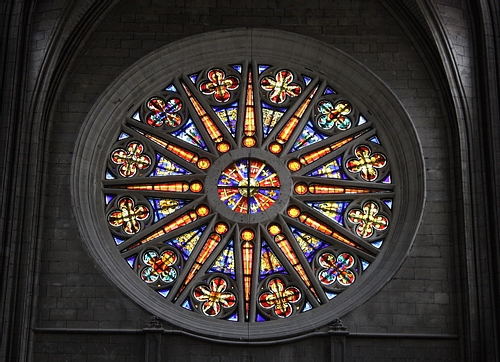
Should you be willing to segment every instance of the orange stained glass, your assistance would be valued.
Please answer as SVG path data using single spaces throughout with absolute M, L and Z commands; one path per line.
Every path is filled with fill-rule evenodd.
M 211 165 L 211 161 L 207 158 L 201 158 L 197 163 L 197 167 L 202 170 L 204 170 L 208 169 Z
M 274 154 L 278 154 L 282 151 L 283 147 L 279 144 L 276 142 L 272 142 L 268 147 L 270 152 Z
M 299 208 L 294 206 L 290 206 L 287 211 L 287 213 L 290 217 L 295 218 L 296 218 L 300 216 L 301 212 Z
M 191 192 L 198 193 L 202 191 L 203 191 L 203 184 L 201 182 L 197 181 L 193 182 L 192 182 L 189 187 L 191 191 Z
M 254 136 L 256 132 L 255 113 L 254 101 L 253 90 L 252 73 L 250 70 L 248 73 L 248 80 L 246 100 L 245 112 L 244 133 L 246 137 Z
M 243 142 L 243 145 L 248 148 L 254 147 L 256 144 L 256 139 L 253 137 L 245 137 L 242 142 Z
M 208 206 L 204 205 L 201 205 L 196 208 L 196 214 L 201 217 L 207 216 L 210 212 L 210 208 Z
M 228 142 L 223 141 L 217 145 L 217 149 L 220 153 L 224 153 L 228 152 L 231 148 Z
M 174 299 L 174 301 L 176 300 L 195 276 L 220 242 L 222 237 L 216 233 L 212 233 L 208 238 L 203 247 L 200 253 L 196 259 L 188 274 L 184 280 L 181 286 Z
M 286 236 L 283 234 L 279 234 L 274 237 L 276 243 L 296 271 L 318 301 L 322 302 L 321 301 L 318 296 L 302 265 L 299 260 L 290 243 Z
M 251 241 L 254 239 L 255 235 L 254 231 L 250 229 L 244 229 L 241 233 L 241 238 L 245 241 Z
M 293 132 L 296 128 L 301 118 L 305 112 L 316 92 L 319 86 L 316 86 L 309 95 L 299 107 L 294 114 L 287 123 L 281 130 L 277 136 L 276 141 L 280 144 L 285 144 L 289 139 Z
M 294 172 L 298 171 L 302 167 L 299 161 L 295 160 L 290 160 L 287 165 L 290 171 Z
M 224 137 L 222 133 L 215 123 L 192 94 L 184 83 L 181 84 L 185 90 L 188 97 L 196 112 L 200 118 L 201 122 L 204 126 L 211 138 L 215 143 L 219 143 L 223 141 Z
M 373 253 L 362 247 L 357 244 L 331 229 L 327 226 L 307 214 L 300 214 L 299 220 L 304 223 L 304 224 L 321 232 L 324 234 L 332 237 L 338 241 L 362 251 L 368 254 L 373 255 Z
M 169 142 L 153 135 L 147 132 L 145 132 L 137 128 L 131 127 L 136 131 L 145 137 L 149 139 L 177 156 L 190 163 L 196 163 L 198 160 L 198 155 L 182 147 Z
M 250 304 L 251 298 L 251 288 L 252 274 L 253 264 L 254 244 L 249 241 L 245 241 L 242 245 L 243 272 L 244 280 L 244 289 L 245 309 L 246 321 L 249 317 Z
M 227 224 L 224 222 L 220 222 L 215 225 L 214 230 L 217 234 L 222 235 L 228 232 L 229 229 L 228 224 Z
M 301 214 L 299 218 L 300 221 L 306 225 L 315 229 L 327 235 L 332 235 L 334 231 L 324 224 L 318 221 L 311 217 L 307 214 Z
M 186 192 L 189 188 L 189 184 L 186 182 L 172 182 L 170 183 L 154 184 L 144 185 L 140 185 L 118 186 L 114 186 L 117 188 L 125 188 L 129 190 L 157 191 L 166 192 Z
M 371 189 L 363 188 L 345 188 L 337 186 L 317 184 L 311 184 L 308 189 L 311 194 L 357 194 L 368 193 L 383 192 L 383 191 Z
M 269 224 L 268 231 L 269 233 L 274 236 L 280 233 L 281 233 L 281 227 L 277 224 L 271 224 L 270 226 Z
M 308 188 L 306 184 L 302 183 L 297 183 L 299 184 L 296 184 L 294 189 L 297 194 L 302 195 L 306 194 L 308 192 Z
M 189 211 L 166 225 L 161 229 L 141 240 L 134 245 L 138 246 L 146 243 L 159 237 L 191 223 L 196 220 L 198 217 L 197 213 L 193 211 Z M 132 248 L 126 249 L 128 250 Z
M 327 146 L 310 152 L 300 157 L 300 162 L 304 165 L 308 165 L 336 150 L 345 145 L 349 143 L 363 134 L 367 132 L 367 129 L 352 136 L 347 137 L 340 140 Z

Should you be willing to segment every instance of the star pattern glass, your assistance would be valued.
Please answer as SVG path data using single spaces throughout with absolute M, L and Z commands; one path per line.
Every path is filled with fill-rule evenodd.
M 226 206 L 235 211 L 241 213 L 258 213 L 266 210 L 273 205 L 280 195 L 280 181 L 276 173 L 270 166 L 259 160 L 253 159 L 243 159 L 232 164 L 223 171 L 218 181 L 218 190 L 219 196 Z
M 292 319 L 309 311 L 335 305 L 335 296 L 361 283 L 364 273 L 384 249 L 383 236 L 389 228 L 397 190 L 382 136 L 378 135 L 375 121 L 364 115 L 348 96 L 331 91 L 335 86 L 315 73 L 303 74 L 290 68 L 247 62 L 240 64 L 221 64 L 172 79 L 124 118 L 120 131 L 108 151 L 106 167 L 102 174 L 102 198 L 111 244 L 144 288 L 152 288 L 166 307 L 208 318 L 243 324 Z

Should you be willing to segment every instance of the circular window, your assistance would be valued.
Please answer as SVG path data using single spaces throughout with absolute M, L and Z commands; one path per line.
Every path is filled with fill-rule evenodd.
M 83 136 L 75 165 L 75 174 L 89 173 L 78 168 L 86 164 L 92 181 L 78 188 L 77 213 L 93 212 L 92 217 L 80 222 L 92 252 L 108 275 L 133 298 L 154 314 L 201 335 L 215 335 L 219 338 L 253 340 L 284 337 L 318 328 L 359 305 L 383 285 L 398 268 L 411 244 L 421 212 L 423 183 L 419 175 L 410 182 L 410 165 L 422 166 L 418 146 L 408 119 L 397 119 L 409 135 L 391 134 L 393 125 L 384 124 L 392 107 L 377 114 L 370 110 L 362 99 L 332 77 L 277 59 L 239 61 L 235 58 L 212 66 L 191 66 L 176 76 L 162 75 L 157 86 L 130 96 L 131 106 L 103 117 L 106 131 L 89 140 Z M 90 112 L 86 130 L 91 133 L 98 116 Z M 78 176 L 73 184 L 83 184 Z

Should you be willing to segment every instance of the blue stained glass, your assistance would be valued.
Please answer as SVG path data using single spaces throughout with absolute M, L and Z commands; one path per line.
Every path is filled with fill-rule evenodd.
M 235 278 L 234 249 L 234 244 L 232 239 L 228 244 L 228 245 L 219 255 L 209 270 L 209 272 L 218 272 L 230 275 L 233 278 Z
M 192 74 L 194 75 L 190 75 L 189 77 L 193 84 L 195 84 L 198 76 L 197 74 Z
M 329 300 L 330 300 L 336 297 L 337 295 L 336 293 L 332 293 L 332 292 L 325 291 L 325 294 Z
M 278 189 L 260 189 L 259 194 L 253 195 L 255 196 L 249 198 L 250 206 L 250 212 L 255 213 L 262 212 L 266 210 L 279 198 L 280 192 Z
M 321 202 L 306 202 L 307 205 L 320 212 L 334 221 L 343 226 L 344 225 L 343 218 L 343 214 L 346 208 L 349 204 L 349 202 L 335 201 L 323 201 Z
M 324 134 L 317 131 L 314 127 L 312 121 L 309 120 L 308 122 L 297 139 L 290 152 L 291 153 L 295 152 L 302 148 L 310 145 L 325 139 L 329 137 Z
M 375 136 L 371 138 L 368 140 L 374 143 L 379 144 L 380 144 L 380 143 L 377 137 Z
M 360 125 L 365 123 L 368 121 L 361 115 L 360 114 L 359 119 L 358 125 Z
M 238 314 L 236 313 L 234 314 L 227 319 L 229 321 L 238 321 Z
M 342 159 L 343 158 L 339 157 L 321 166 L 307 174 L 307 176 L 316 177 L 330 178 L 339 179 L 348 179 L 346 175 L 342 171 Z
M 234 138 L 236 134 L 236 128 L 238 113 L 238 102 L 231 104 L 231 106 L 227 108 L 217 107 L 213 107 L 214 111 L 222 122 Z
M 105 195 L 105 202 L 107 206 L 113 199 L 114 199 L 116 195 Z
M 277 257 L 272 250 L 265 241 L 262 241 L 261 253 L 260 272 L 260 277 L 263 278 L 269 275 L 276 273 L 280 273 L 287 274 L 286 271 L 281 262 Z
M 185 206 L 190 202 L 190 200 L 174 199 L 147 198 L 153 208 L 154 222 L 157 222 L 162 219 Z
M 383 242 L 383 240 L 379 240 L 379 241 L 372 242 L 371 245 L 372 245 L 376 248 L 380 248 L 382 246 Z
M 108 171 L 107 171 L 105 176 L 107 180 L 117 179 Z
M 188 119 L 187 123 L 182 128 L 177 131 L 172 133 L 172 135 L 186 142 L 204 150 L 208 150 L 208 149 L 201 135 L 191 119 Z
M 132 255 L 134 256 L 131 256 L 127 258 L 126 259 L 127 262 L 131 268 L 134 268 L 135 262 L 137 255 Z
M 170 291 L 169 289 L 164 289 L 166 290 L 158 290 L 158 293 L 164 297 L 167 297 Z
M 391 176 L 389 175 L 381 182 L 389 184 L 391 183 Z
M 336 94 L 336 93 L 332 88 L 328 87 L 327 87 L 324 92 L 323 94 L 325 95 L 332 94 Z
M 118 237 L 114 237 L 114 238 L 116 245 L 119 245 L 125 241 L 125 240 L 117 238 Z
M 191 304 L 187 298 L 182 304 L 181 306 L 186 309 L 192 311 L 193 309 L 191 305 Z
M 177 94 L 178 91 L 174 85 L 173 84 L 169 84 L 171 85 L 167 86 L 165 90 L 173 92 L 176 92 Z
M 261 74 L 271 66 L 265 65 L 260 65 L 258 66 L 259 74 Z
M 384 199 L 383 201 L 388 207 L 392 209 L 392 207 L 393 201 L 390 199 Z
M 302 310 L 302 312 L 306 312 L 312 309 L 313 308 L 311 304 L 307 301 L 304 306 Z
M 309 85 L 312 79 L 311 78 L 304 75 L 302 75 L 305 83 L 307 87 L 307 85 Z
M 262 121 L 264 138 L 266 138 L 269 134 L 274 128 L 286 111 L 286 108 L 276 108 L 271 106 L 264 102 L 261 102 L 262 108 Z
M 362 269 L 363 271 L 367 269 L 369 267 L 370 263 L 368 261 L 361 259 L 360 260 L 362 264 Z
M 242 69 L 242 66 L 240 65 L 232 65 L 233 69 L 234 69 L 240 73 L 241 73 Z
M 314 257 L 316 250 L 321 249 L 328 246 L 329 244 L 317 238 L 294 227 L 289 225 L 291 231 L 304 254 L 310 263 Z
M 139 111 L 137 111 L 132 117 L 133 119 L 138 121 L 140 122 L 141 120 Z
M 256 322 L 263 322 L 267 321 L 266 319 L 259 314 L 257 314 L 256 317 Z
M 130 135 L 124 132 L 123 132 L 120 134 L 118 139 L 121 140 L 125 139 L 130 137 Z
M 150 177 L 157 176 L 185 175 L 192 173 L 185 169 L 169 159 L 157 153 L 157 166 L 154 171 L 150 175 Z
M 194 229 L 183 234 L 177 237 L 167 241 L 166 243 L 177 248 L 181 252 L 186 260 L 191 254 L 194 248 L 201 237 L 203 233 L 207 226 L 201 226 L 200 228 Z

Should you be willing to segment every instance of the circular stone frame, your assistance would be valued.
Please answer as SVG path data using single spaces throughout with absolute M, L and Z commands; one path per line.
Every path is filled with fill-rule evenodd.
M 422 217 L 425 198 L 424 164 L 421 147 L 411 119 L 398 99 L 379 78 L 354 59 L 328 44 L 297 34 L 274 30 L 254 29 L 238 29 L 201 34 L 172 43 L 144 57 L 123 73 L 103 92 L 86 117 L 76 144 L 72 166 L 71 188 L 74 208 L 79 230 L 92 256 L 115 285 L 142 307 L 158 317 L 200 336 L 208 336 L 224 341 L 255 341 L 273 340 L 307 333 L 328 324 L 364 303 L 387 283 L 397 271 L 409 252 Z M 296 316 L 289 320 L 275 320 L 264 323 L 236 323 L 203 317 L 181 308 L 169 309 L 156 303 L 160 296 L 137 278 L 112 246 L 103 208 L 100 204 L 101 192 L 100 184 L 105 167 L 107 146 L 112 138 L 116 136 L 123 117 L 140 102 L 145 95 L 162 88 L 169 79 L 214 63 L 229 63 L 244 60 L 253 60 L 275 64 L 285 64 L 296 69 L 311 69 L 327 79 L 335 79 L 337 90 L 365 108 L 364 112 L 377 118 L 378 132 L 382 139 L 390 140 L 385 147 L 392 160 L 392 173 L 397 181 L 397 201 L 393 210 L 392 226 L 386 237 L 383 249 L 375 261 L 365 272 L 363 280 L 335 298 L 334 306 L 327 305 Z M 286 206 L 285 197 L 281 197 L 274 206 L 277 212 Z M 222 161 L 219 172 L 227 166 Z M 277 165 L 271 164 L 279 172 Z

